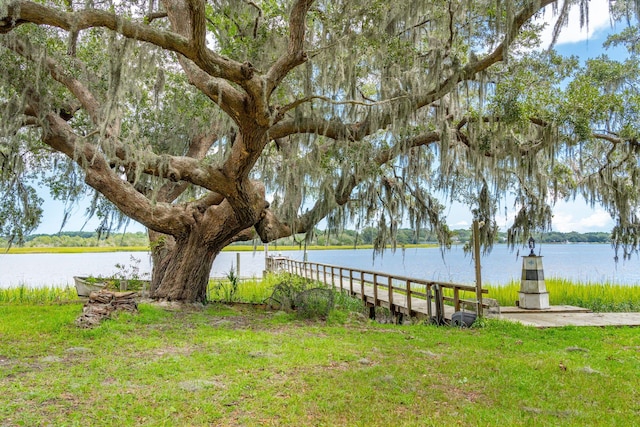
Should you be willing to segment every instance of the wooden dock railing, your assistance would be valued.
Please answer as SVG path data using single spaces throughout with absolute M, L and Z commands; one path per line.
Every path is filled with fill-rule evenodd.
M 463 308 L 472 307 L 478 316 L 483 316 L 483 301 L 477 299 L 476 295 L 486 294 L 488 290 L 484 289 L 477 290 L 476 286 L 413 278 L 379 272 L 356 269 L 326 264 L 298 261 L 285 257 L 268 256 L 266 260 L 266 270 L 276 272 L 286 272 L 320 282 L 346 292 L 353 296 L 358 296 L 371 307 L 381 306 L 387 308 L 394 314 L 413 316 L 421 314 L 434 319 L 434 312 L 447 301 L 456 313 Z M 471 293 L 474 298 L 462 298 L 460 294 L 464 291 Z

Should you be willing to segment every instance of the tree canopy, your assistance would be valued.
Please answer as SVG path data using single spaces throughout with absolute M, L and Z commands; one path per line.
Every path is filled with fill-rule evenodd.
M 433 230 L 442 244 L 448 244 L 450 234 L 443 217 L 442 197 L 465 202 L 483 224 L 483 239 L 490 243 L 496 232 L 495 219 L 502 196 L 512 192 L 520 211 L 509 234 L 513 240 L 550 225 L 552 200 L 584 193 L 592 203 L 603 203 L 618 220 L 618 241 L 637 246 L 636 129 L 635 59 L 621 65 L 594 60 L 581 69 L 576 59 L 560 57 L 551 50 L 536 49 L 541 27 L 531 19 L 548 5 L 558 17 L 557 33 L 567 19 L 569 6 L 580 4 L 587 25 L 587 0 L 455 1 L 212 0 L 114 1 L 1 1 L 0 6 L 0 153 L 1 233 L 19 239 L 35 227 L 41 214 L 33 181 L 47 182 L 54 196 L 71 202 L 90 188 L 97 192 L 91 210 L 102 218 L 105 229 L 130 217 L 149 228 L 154 255 L 153 292 L 158 299 L 203 300 L 210 264 L 222 248 L 235 241 L 258 237 L 265 242 L 300 233 L 311 233 L 323 218 L 335 230 L 353 221 L 358 227 L 377 226 L 376 246 L 392 244 L 402 220 L 407 219 L 418 236 L 423 227 Z M 614 12 L 631 18 L 636 3 L 612 2 Z M 611 41 L 637 47 L 631 32 Z

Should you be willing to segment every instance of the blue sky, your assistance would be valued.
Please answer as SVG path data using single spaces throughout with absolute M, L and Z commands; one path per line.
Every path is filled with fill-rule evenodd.
M 624 58 L 625 52 L 621 47 L 614 51 L 603 51 L 602 44 L 610 32 L 622 30 L 622 24 L 613 27 L 609 17 L 607 0 L 590 0 L 589 24 L 588 28 L 580 28 L 577 8 L 569 20 L 569 26 L 563 29 L 556 45 L 556 50 L 565 55 L 577 55 L 583 60 L 596 57 L 606 52 L 609 56 L 619 59 Z M 563 232 L 611 231 L 613 221 L 607 212 L 598 207 L 592 209 L 582 199 L 571 202 L 559 202 L 554 206 L 553 230 Z M 44 213 L 41 224 L 35 232 L 49 234 L 58 233 L 62 222 L 64 206 L 62 202 L 52 200 L 44 190 L 40 195 L 44 200 L 43 206 Z M 89 231 L 95 230 L 100 222 L 94 218 L 87 222 L 85 211 L 90 199 L 87 200 L 74 208 L 63 231 L 76 231 L 82 229 Z M 448 206 L 446 213 L 448 225 L 452 228 L 468 228 L 472 222 L 468 207 L 457 204 Z M 551 39 L 551 32 L 555 19 L 549 10 L 544 17 L 544 21 L 550 23 L 542 37 L 547 47 Z M 497 221 L 502 228 L 507 227 L 513 211 L 509 209 L 507 215 L 501 214 Z M 144 227 L 132 221 L 126 231 L 144 231 Z

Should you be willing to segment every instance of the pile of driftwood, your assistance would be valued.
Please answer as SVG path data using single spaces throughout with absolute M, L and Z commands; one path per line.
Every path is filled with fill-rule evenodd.
M 89 299 L 83 308 L 83 312 L 76 320 L 76 325 L 85 328 L 90 328 L 98 325 L 103 320 L 110 317 L 112 313 L 119 310 L 137 313 L 138 309 L 136 299 L 138 295 L 136 292 L 114 292 L 106 290 L 101 290 L 97 292 L 91 292 Z

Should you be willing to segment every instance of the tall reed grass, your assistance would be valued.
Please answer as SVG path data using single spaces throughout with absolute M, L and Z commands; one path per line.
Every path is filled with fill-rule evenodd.
M 545 282 L 551 305 L 572 305 L 590 309 L 596 312 L 640 312 L 640 286 L 622 285 L 611 283 L 591 283 L 573 282 L 569 280 L 560 278 L 547 278 Z M 214 301 L 261 303 L 271 296 L 274 287 L 281 279 L 280 275 L 270 274 L 263 279 L 257 278 L 246 280 L 238 280 L 236 289 L 231 294 L 232 284 L 230 280 L 211 281 L 209 289 L 209 300 Z M 63 288 L 55 287 L 30 287 L 26 285 L 22 285 L 11 288 L 0 288 L 0 304 L 14 303 L 19 304 L 39 304 L 75 301 L 78 299 L 75 288 L 67 287 Z M 485 285 L 489 292 L 486 297 L 496 299 L 501 306 L 513 306 L 518 298 L 518 293 L 520 286 L 520 281 L 513 281 L 503 286 Z M 473 295 L 469 293 L 462 293 L 460 297 L 473 299 Z
M 545 283 L 549 296 L 550 305 L 571 305 L 590 309 L 596 312 L 621 312 L 640 311 L 640 286 L 622 285 L 611 283 L 573 282 L 569 280 L 560 278 L 546 278 Z M 520 286 L 520 281 L 512 281 L 506 285 L 500 286 L 489 285 L 485 286 L 489 291 L 487 297 L 496 299 L 501 306 L 513 306 L 518 298 L 518 293 Z
M 271 296 L 274 286 L 278 280 L 278 276 L 270 274 L 263 279 L 259 278 L 243 279 L 232 277 L 228 277 L 222 280 L 211 280 L 209 284 L 208 295 L 209 300 L 215 302 L 234 302 L 261 303 Z
M 74 301 L 78 299 L 75 288 L 65 287 L 66 288 L 52 287 L 31 287 L 24 285 L 10 288 L 0 288 L 0 304 L 5 303 L 39 304 Z

